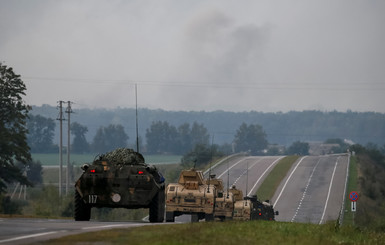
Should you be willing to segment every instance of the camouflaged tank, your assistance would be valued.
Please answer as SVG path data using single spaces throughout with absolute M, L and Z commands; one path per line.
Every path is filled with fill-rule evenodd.
M 163 222 L 164 218 L 165 204 L 165 185 L 163 175 L 152 165 L 146 164 L 143 156 L 139 153 L 131 149 L 124 148 L 120 148 L 102 155 L 101 155 L 91 164 L 84 164 L 82 167 L 83 173 L 77 181 L 75 185 L 75 206 L 74 217 L 76 221 L 89 221 L 91 214 L 91 208 L 95 207 L 99 208 L 103 207 L 135 209 L 138 208 L 149 208 L 149 222 Z

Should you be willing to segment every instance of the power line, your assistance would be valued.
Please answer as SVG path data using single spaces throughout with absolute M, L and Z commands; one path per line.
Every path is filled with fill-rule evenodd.
M 44 82 L 68 83 L 66 82 L 79 83 L 105 84 L 107 85 L 116 84 L 134 86 L 137 84 L 144 86 L 152 86 L 185 87 L 228 88 L 232 89 L 239 88 L 257 89 L 266 90 L 354 90 L 352 91 L 361 90 L 385 90 L 385 83 L 380 81 L 370 81 L 372 82 L 365 81 L 343 82 L 320 82 L 316 83 L 304 82 L 295 82 L 291 81 L 287 82 L 275 82 L 257 81 L 253 82 L 237 81 L 228 81 L 224 82 L 187 80 L 185 81 L 158 80 L 160 81 L 150 80 L 141 80 L 119 79 L 92 79 L 70 78 L 57 78 L 35 77 L 24 77 L 25 79 L 36 80 Z

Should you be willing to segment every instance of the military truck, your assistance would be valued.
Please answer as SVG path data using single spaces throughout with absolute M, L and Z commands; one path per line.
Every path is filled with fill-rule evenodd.
M 202 171 L 200 171 L 193 169 L 188 170 L 182 170 L 179 177 L 178 183 L 170 183 L 166 189 L 166 222 L 175 222 L 175 217 L 184 214 L 191 214 L 192 220 L 193 222 L 203 219 L 210 221 L 214 220 L 214 207 L 215 203 L 216 187 L 211 184 L 207 184 L 204 180 Z
M 209 179 L 206 179 L 206 184 L 211 184 L 215 186 L 216 188 L 215 198 L 214 213 L 214 218 L 218 218 L 222 221 L 227 220 L 231 220 L 233 219 L 234 203 L 235 203 L 234 196 L 229 190 L 225 191 L 224 188 L 222 179 L 215 178 L 215 175 L 211 175 Z
M 243 192 L 237 189 L 234 185 L 229 191 L 233 193 L 235 201 L 234 208 L 234 214 L 233 219 L 238 220 L 275 220 L 275 215 L 277 215 L 280 213 L 278 211 L 274 212 L 273 206 L 267 201 L 263 202 L 259 201 L 256 195 L 250 197 L 250 196 L 243 197 Z
M 75 206 L 74 217 L 76 221 L 89 221 L 91 216 L 91 208 L 95 207 L 99 208 L 103 207 L 135 209 L 138 208 L 149 208 L 149 222 L 163 222 L 164 218 L 165 204 L 165 181 L 162 175 L 155 166 L 146 164 L 143 155 L 129 148 L 119 148 L 115 150 L 99 156 L 90 164 L 84 164 L 82 167 L 83 173 L 76 182 L 75 187 Z

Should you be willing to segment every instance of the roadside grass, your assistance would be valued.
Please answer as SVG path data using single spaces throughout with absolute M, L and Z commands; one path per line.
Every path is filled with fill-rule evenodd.
M 165 164 L 180 163 L 182 156 L 178 155 L 144 155 L 146 163 L 153 164 Z M 32 153 L 32 159 L 36 161 L 40 161 L 43 166 L 59 166 L 59 153 Z M 76 165 L 81 165 L 85 163 L 91 163 L 95 158 L 98 154 L 75 154 L 71 153 L 70 158 L 70 162 Z M 67 156 L 65 152 L 63 155 L 63 166 L 66 166 L 67 160 Z
M 169 224 L 122 229 L 116 229 L 73 235 L 38 243 L 39 244 L 70 244 L 74 245 L 89 244 L 134 244 L 149 245 L 166 244 L 170 245 L 175 244 L 220 244 L 222 245 L 233 244 L 310 244 L 314 245 L 321 244 L 379 244 L 385 240 L 385 233 L 370 232 L 360 230 L 351 226 L 346 226 L 336 229 L 333 223 L 322 225 L 298 223 L 273 222 L 265 221 L 257 221 L 241 222 L 232 221 L 228 222 L 205 222 L 182 224 Z
M 347 187 L 346 192 L 345 203 L 344 212 L 343 225 L 354 225 L 353 214 L 353 212 L 351 212 L 351 202 L 349 199 L 349 195 L 351 191 L 358 191 L 358 175 L 357 158 L 353 156 L 350 157 L 349 175 Z
M 276 190 L 281 182 L 285 177 L 287 173 L 295 162 L 296 162 L 299 157 L 299 156 L 294 155 L 292 156 L 287 156 L 280 160 L 265 179 L 261 185 L 256 192 L 259 200 L 270 200 L 273 196 Z

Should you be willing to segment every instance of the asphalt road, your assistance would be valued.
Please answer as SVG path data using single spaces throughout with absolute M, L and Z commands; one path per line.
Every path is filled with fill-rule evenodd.
M 85 232 L 89 232 L 108 229 L 118 228 L 139 227 L 137 226 L 153 225 L 152 223 L 146 222 L 100 222 L 96 221 L 84 222 L 76 222 L 72 220 L 44 219 L 11 218 L 0 218 L 0 245 L 17 244 L 22 244 L 37 243 L 41 241 L 55 238 Z
M 230 188 L 234 185 L 239 189 L 243 191 L 244 196 L 249 195 L 254 195 L 256 191 L 268 174 L 274 167 L 277 162 L 284 157 L 280 156 L 248 156 L 244 157 L 239 157 L 230 159 L 219 166 L 211 170 L 211 174 L 215 174 L 217 178 L 221 178 L 223 181 L 226 190 L 228 185 Z
M 348 154 L 342 154 L 340 155 L 312 156 L 302 157 L 295 163 L 279 187 L 272 199 L 275 210 L 279 210 L 280 214 L 276 217 L 276 221 L 300 222 L 321 224 L 331 220 L 338 220 L 344 197 L 346 179 L 348 162 Z

